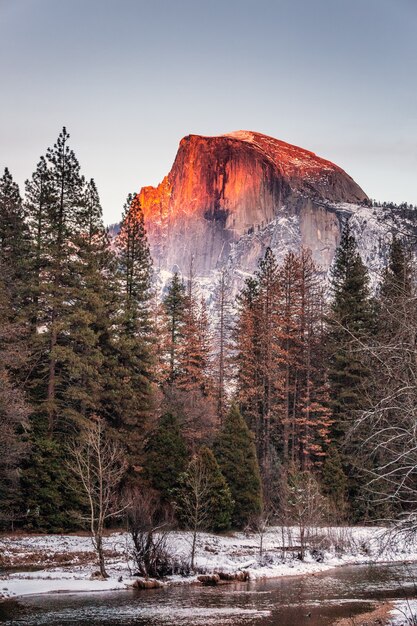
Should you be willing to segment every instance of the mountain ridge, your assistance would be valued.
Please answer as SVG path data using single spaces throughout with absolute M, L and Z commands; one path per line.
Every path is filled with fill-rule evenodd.
M 245 278 L 256 270 L 259 259 L 269 246 L 280 260 L 288 250 L 310 249 L 314 260 L 325 274 L 329 271 L 346 220 L 353 220 L 360 250 L 363 238 L 372 249 L 372 255 L 362 250 L 373 266 L 379 258 L 384 259 L 384 254 L 371 243 L 373 231 L 382 246 L 392 227 L 387 225 L 387 236 L 382 237 L 379 219 L 369 206 L 369 197 L 342 168 L 310 151 L 254 131 L 241 130 L 216 136 L 188 135 L 181 139 L 172 168 L 157 187 L 143 187 L 139 193 L 154 264 L 163 286 L 175 270 L 187 277 L 192 263 L 194 275 L 207 291 L 212 291 L 221 270 L 229 271 L 233 293 L 241 287 Z

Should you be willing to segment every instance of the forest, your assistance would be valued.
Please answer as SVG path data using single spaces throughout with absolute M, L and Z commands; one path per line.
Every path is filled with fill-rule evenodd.
M 128 194 L 119 231 L 111 235 L 103 222 L 99 196 L 94 180 L 84 178 L 65 129 L 40 159 L 22 194 L 7 167 L 0 179 L 0 523 L 2 529 L 60 533 L 80 529 L 91 523 L 98 543 L 104 528 L 129 524 L 139 545 L 143 529 L 168 524 L 193 531 L 259 528 L 268 523 L 294 524 L 300 517 L 337 524 L 392 520 L 414 529 L 417 492 L 417 397 L 416 290 L 413 257 L 414 241 L 395 231 L 386 252 L 386 265 L 376 290 L 371 290 L 369 276 L 347 223 L 327 283 L 308 250 L 289 252 L 280 264 L 269 249 L 237 298 L 231 298 L 227 273 L 222 271 L 212 300 L 203 299 L 191 264 L 186 277 L 175 273 L 162 291 L 156 282 L 139 198 Z

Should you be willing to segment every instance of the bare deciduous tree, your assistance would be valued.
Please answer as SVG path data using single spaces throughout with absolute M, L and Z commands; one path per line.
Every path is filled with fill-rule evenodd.
M 387 294 L 383 295 L 379 304 L 378 333 L 374 340 L 366 345 L 357 345 L 367 362 L 373 380 L 367 400 L 367 405 L 358 417 L 350 433 L 351 438 L 361 442 L 362 469 L 368 477 L 367 489 L 370 497 L 378 504 L 381 516 L 392 522 L 397 530 L 410 536 L 417 533 L 417 326 L 417 297 L 415 287 L 411 285 L 406 288 L 400 282 Z
M 145 577 L 160 577 L 172 572 L 172 560 L 168 551 L 167 542 L 173 523 L 173 517 L 171 508 L 162 505 L 159 496 L 156 491 L 135 489 L 126 495 L 128 503 L 126 511 L 128 529 L 133 545 L 132 556 L 139 574 Z
M 317 480 L 312 473 L 306 470 L 302 471 L 292 467 L 288 475 L 288 512 L 290 521 L 298 527 L 300 543 L 300 556 L 303 561 L 307 546 L 313 530 L 323 522 L 327 511 L 325 499 L 321 493 Z
M 208 497 L 210 492 L 210 480 L 205 466 L 199 456 L 194 456 L 190 463 L 186 473 L 182 477 L 182 483 L 177 492 L 176 503 L 180 518 L 185 527 L 192 532 L 191 544 L 190 565 L 193 571 L 195 568 L 195 557 L 197 545 L 198 533 L 206 528 L 210 519 L 210 510 Z
M 79 438 L 70 445 L 71 459 L 68 464 L 78 478 L 87 500 L 89 511 L 88 517 L 93 545 L 97 553 L 100 573 L 103 578 L 108 577 L 105 567 L 103 540 L 104 527 L 107 521 L 120 515 L 125 509 L 127 505 L 121 505 L 118 495 L 120 482 L 126 470 L 126 464 L 122 447 L 106 433 L 104 419 L 95 417 L 82 431 Z

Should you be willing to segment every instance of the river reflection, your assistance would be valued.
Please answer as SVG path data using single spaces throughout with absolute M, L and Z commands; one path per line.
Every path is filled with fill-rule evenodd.
M 305 577 L 284 578 L 214 587 L 181 586 L 147 591 L 77 594 L 52 594 L 30 597 L 0 606 L 0 622 L 6 624 L 62 626 L 108 626 L 112 625 L 137 626 L 250 626 L 328 626 L 338 618 L 353 616 L 373 607 L 372 601 L 416 596 L 417 564 L 362 566 L 339 568 L 323 574 Z

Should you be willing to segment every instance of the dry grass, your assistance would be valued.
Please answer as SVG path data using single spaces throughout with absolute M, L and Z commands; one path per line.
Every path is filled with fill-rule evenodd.
M 335 622 L 334 626 L 388 626 L 390 622 L 390 612 L 393 608 L 394 604 L 389 602 L 378 605 L 373 611 L 363 613 L 357 616 L 341 619 Z

